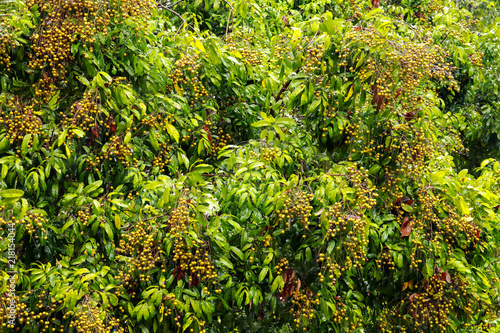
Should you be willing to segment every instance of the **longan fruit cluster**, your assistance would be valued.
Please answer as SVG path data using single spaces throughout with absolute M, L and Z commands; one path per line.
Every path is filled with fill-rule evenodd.
M 185 87 L 185 89 L 190 89 L 193 98 L 190 103 L 192 108 L 197 101 L 202 101 L 204 97 L 208 97 L 208 92 L 205 88 L 200 79 L 200 71 L 201 61 L 198 54 L 194 54 L 192 55 L 185 55 L 174 63 L 175 69 L 170 73 L 168 77 L 172 82 L 172 86 L 167 86 L 167 91 L 172 92 L 176 92 L 179 94 L 183 93 L 181 86 Z
M 9 27 L 5 21 L 0 21 L 0 68 L 4 68 L 6 71 L 10 71 L 11 64 L 11 60 L 9 52 L 15 45 L 14 30 L 10 27 Z
M 294 298 L 292 298 L 292 306 L 289 311 L 292 316 L 295 316 L 294 321 L 295 327 L 298 328 L 304 323 L 303 318 L 307 320 L 307 322 L 313 319 L 314 315 L 314 310 L 313 306 L 320 304 L 319 298 L 315 297 L 313 293 L 309 291 L 301 290 L 300 291 L 298 286 L 295 292 Z M 307 330 L 305 326 L 302 330 Z
M 44 229 L 44 224 L 48 224 L 49 220 L 42 215 L 37 213 L 28 213 L 25 219 L 31 223 L 26 223 L 26 228 L 29 234 L 34 234 L 35 230 L 39 230 L 41 234 L 46 234 L 47 232 L 45 228 Z M 38 234 L 35 234 L 35 238 L 39 238 Z
M 430 19 L 432 18 L 433 14 L 438 12 L 442 10 L 444 6 L 440 3 L 437 1 L 428 1 L 423 4 L 420 4 L 416 6 L 416 10 L 414 10 L 415 14 L 415 16 L 422 24 L 426 25 L 425 23 L 431 24 L 429 23 Z
M 36 114 L 32 105 L 24 105 L 16 95 L 12 97 L 8 98 L 4 107 L 0 106 L 0 126 L 5 127 L 7 131 L 6 136 L 9 140 L 11 144 L 22 141 L 25 135 L 30 134 L 34 134 L 42 136 L 44 134 L 42 121 Z M 28 143 L 29 148 L 33 143 L 33 136 Z
M 340 204 L 337 203 L 327 211 L 326 216 L 329 222 L 329 228 L 326 234 L 326 239 L 335 238 L 338 245 L 336 249 L 339 253 L 342 249 L 346 255 L 344 261 L 345 265 L 340 269 L 344 271 L 353 267 L 361 268 L 361 264 L 366 260 L 366 246 L 368 245 L 368 241 L 365 235 L 365 229 L 366 223 L 363 218 L 355 215 L 347 214 L 342 214 Z M 332 264 L 327 265 L 328 269 L 336 268 L 336 266 L 332 266 Z
M 290 269 L 289 263 L 287 259 L 282 257 L 275 267 L 277 276 L 282 274 L 284 270 Z
M 180 198 L 175 209 L 171 213 L 168 219 L 168 225 L 170 229 L 168 235 L 175 239 L 182 239 L 184 234 L 187 230 L 191 223 L 194 222 L 190 216 L 188 199 L 184 198 Z
M 308 73 L 312 73 L 315 71 L 320 69 L 319 65 L 323 63 L 322 59 L 324 51 L 324 47 L 323 44 L 319 44 L 315 45 L 310 43 L 306 48 L 305 56 L 305 60 L 303 63 L 303 68 L 304 72 Z
M 125 333 L 125 329 L 120 326 L 120 319 L 115 318 L 106 313 L 98 303 L 92 300 L 85 300 L 83 305 L 76 311 L 71 311 L 72 318 L 69 325 L 72 328 L 76 330 L 76 332 L 83 333 L 91 332 L 100 333 L 109 333 L 114 332 Z
M 337 324 L 341 324 L 341 323 L 346 321 L 346 318 L 348 318 L 347 311 L 347 309 L 344 305 L 343 307 L 343 303 L 341 303 L 337 305 L 336 310 L 333 315 L 332 321 Z M 340 308 L 339 306 L 340 304 Z
M 413 313 L 415 328 L 422 329 L 438 329 L 442 331 L 446 331 L 448 326 L 451 324 L 449 318 L 456 308 L 453 303 L 455 299 L 460 299 L 466 295 L 466 286 L 459 281 L 451 284 L 441 277 L 435 274 L 423 284 L 423 288 L 417 293 L 412 294 L 407 301 L 410 303 L 408 312 Z M 472 314 L 472 299 L 468 299 L 466 306 L 461 306 L 463 311 L 469 315 Z
M 78 39 L 88 51 L 93 52 L 92 43 L 96 43 L 96 35 L 101 34 L 106 35 L 110 24 L 112 20 L 116 23 L 130 17 L 138 22 L 146 19 L 156 3 L 152 0 L 123 1 L 116 3 L 108 1 L 64 0 L 27 0 L 26 5 L 30 10 L 36 5 L 43 18 L 42 23 L 37 31 L 31 36 L 32 46 L 32 52 L 30 56 L 29 68 L 44 71 L 42 77 L 36 85 L 35 91 L 37 98 L 37 103 L 42 103 L 47 101 L 46 97 L 63 82 L 67 74 L 66 64 L 74 59 L 70 48 Z
M 34 290 L 34 289 L 22 294 L 22 298 L 16 293 L 16 309 L 17 319 L 19 324 L 28 326 L 31 325 L 35 325 L 40 332 L 56 332 L 65 332 L 63 324 L 59 325 L 49 320 L 52 314 L 58 311 L 64 302 L 64 298 L 59 300 L 54 299 L 52 294 L 45 290 Z M 34 301 L 30 302 L 29 298 L 37 300 L 35 304 L 33 304 Z M 31 312 L 27 304 L 31 304 Z
M 4 327 L 8 328 L 13 329 L 17 326 L 14 324 L 10 324 L 8 321 L 12 319 L 8 316 L 9 307 L 11 303 L 12 297 L 7 295 L 9 293 L 0 293 L 0 327 Z M 20 296 L 16 294 L 13 296 L 14 302 L 16 305 L 16 310 L 17 318 L 16 318 L 19 323 L 22 323 L 21 318 L 22 320 L 22 314 L 23 312 L 20 306 L 25 305 L 21 301 Z
M 211 258 L 209 254 L 209 251 L 205 250 L 200 250 L 200 247 L 197 247 L 194 256 L 189 265 L 190 271 L 194 274 L 196 274 L 197 278 L 201 280 L 211 280 L 217 278 L 217 274 L 215 270 L 215 267 L 211 261 Z M 209 295 L 208 289 L 204 292 Z
M 78 218 L 82 224 L 84 226 L 88 226 L 88 224 L 90 217 L 90 211 L 88 208 L 84 211 L 80 210 L 77 214 Z
M 380 258 L 375 260 L 376 265 L 377 263 L 377 268 L 380 269 L 386 268 L 391 271 L 395 271 L 395 264 L 390 251 L 388 250 L 389 251 L 384 251 L 380 256 Z
M 259 50 L 259 48 L 254 48 L 254 35 L 249 31 L 241 32 L 243 31 L 236 31 L 236 32 L 229 34 L 226 40 L 226 44 L 229 51 L 238 51 L 242 56 L 244 63 L 252 65 L 258 65 L 262 64 L 262 54 Z
M 319 282 L 323 283 L 326 278 L 333 284 L 335 284 L 337 280 L 341 275 L 342 271 L 342 267 L 337 263 L 332 262 L 332 258 L 330 256 L 326 256 L 324 253 L 320 253 L 317 262 L 322 264 L 321 270 L 318 274 Z
M 286 58 L 291 61 L 294 59 L 293 50 L 292 46 L 290 42 L 290 35 L 285 34 L 278 35 L 279 40 L 277 44 L 273 46 L 272 51 L 271 62 L 274 63 L 270 66 L 276 69 L 280 67 L 279 62 Z M 298 45 L 299 49 L 302 49 L 302 46 Z
M 213 145 L 213 150 L 214 154 L 216 154 L 224 147 L 233 141 L 233 139 L 230 133 L 224 133 L 222 128 L 220 126 L 217 133 L 219 138 L 217 145 L 215 142 Z
M 112 10 L 113 16 L 115 21 L 113 22 L 117 23 L 122 20 L 131 19 L 136 22 L 139 26 L 147 24 L 147 19 L 150 15 L 152 10 L 156 9 L 156 4 L 154 0 L 138 0 L 134 1 L 124 1 L 120 2 L 118 7 Z
M 309 228 L 312 207 L 310 203 L 314 196 L 313 194 L 303 192 L 299 190 L 288 192 L 289 197 L 285 199 L 285 201 L 281 211 L 277 212 L 278 216 L 278 223 L 285 221 L 288 221 L 290 226 L 290 221 L 296 219 L 307 229 Z M 288 230 L 288 225 L 286 229 Z
M 122 163 L 126 167 L 130 166 L 131 158 L 133 152 L 128 144 L 123 144 L 123 141 L 120 136 L 114 135 L 116 136 L 111 137 L 109 141 L 109 146 L 104 154 L 104 158 L 110 161 L 116 160 Z
M 457 244 L 465 247 L 468 243 L 472 242 L 476 242 L 479 240 L 478 231 L 479 230 L 474 222 L 465 217 L 460 216 L 455 207 L 443 200 L 441 207 L 447 210 L 447 216 L 443 218 L 438 219 L 439 223 L 436 224 L 437 229 L 435 238 L 438 233 L 449 246 L 457 242 L 457 237 L 459 237 L 460 233 L 464 234 L 466 237 L 466 244 Z
M 95 156 L 92 153 L 86 160 L 87 165 L 85 169 L 86 170 L 92 170 L 98 173 L 100 164 L 104 161 L 105 157 Z
M 358 200 L 357 205 L 361 210 L 367 210 L 373 208 L 376 204 L 378 194 L 375 187 L 367 181 L 369 176 L 369 170 L 362 167 L 357 168 L 356 163 L 348 168 L 348 178 L 352 185 L 356 191 L 357 199 Z
M 163 252 L 156 243 L 154 236 L 154 231 L 151 224 L 147 224 L 144 220 L 138 223 L 130 233 L 124 233 L 116 250 L 117 253 L 130 258 L 129 261 L 132 267 L 124 267 L 123 271 L 120 271 L 118 278 L 123 282 L 125 287 L 133 285 L 133 276 L 136 272 L 140 273 L 138 277 L 140 282 L 148 282 L 151 276 L 145 272 L 154 268 L 161 258 L 160 255 Z
M 47 70 L 48 74 L 43 77 L 37 85 L 36 96 L 42 99 L 47 93 L 46 89 L 51 84 L 59 84 L 67 75 L 66 63 L 72 60 L 71 45 L 79 39 L 85 44 L 95 42 L 95 35 L 101 32 L 105 32 L 106 28 L 110 21 L 110 16 L 100 2 L 86 1 L 29 0 L 25 2 L 28 8 L 37 6 L 44 18 L 38 30 L 31 36 L 32 46 L 32 52 L 30 56 L 29 68 L 34 69 Z
M 164 144 L 159 144 L 159 149 L 158 154 L 154 157 L 152 165 L 155 166 L 159 167 L 161 173 L 164 173 L 167 167 L 171 160 L 171 154 L 173 147 L 167 143 L 162 143 Z
M 178 240 L 176 239 L 174 243 L 173 260 L 174 262 L 178 262 L 178 266 L 177 267 L 183 272 L 187 272 L 189 268 L 189 264 L 191 260 L 192 260 L 194 256 L 192 252 L 187 247 L 187 246 L 182 238 Z
M 459 86 L 453 75 L 456 70 L 452 63 L 448 62 L 449 54 L 440 46 L 434 45 L 431 40 L 426 42 L 412 43 L 388 39 L 376 33 L 376 29 L 366 28 L 352 31 L 348 33 L 346 38 L 354 43 L 354 47 L 387 48 L 384 59 L 367 59 L 364 66 L 360 69 L 359 76 L 363 79 L 364 73 L 373 73 L 373 79 L 372 83 L 378 99 L 395 100 L 394 96 L 398 96 L 402 92 L 402 99 L 415 95 L 410 93 L 429 78 L 433 78 L 448 86 L 449 90 L 459 90 Z M 397 87 L 391 69 L 396 66 L 400 69 L 402 85 Z M 348 66 L 347 54 L 342 54 L 340 65 Z M 353 67 L 356 59 L 352 59 Z M 386 104 L 380 103 L 381 108 Z
M 100 102 L 100 98 L 98 92 L 89 90 L 84 93 L 81 100 L 71 105 L 68 116 L 63 112 L 59 112 L 62 118 L 61 125 L 63 128 L 80 127 L 84 131 L 89 131 L 96 125 L 97 117 L 100 112 L 99 108 Z M 67 138 L 70 140 L 76 135 L 70 128 Z
M 176 121 L 175 120 L 174 115 L 170 114 L 158 113 L 157 114 L 153 114 L 149 115 L 146 117 L 141 119 L 141 124 L 152 128 L 161 129 L 164 131 L 167 131 L 167 125 L 172 124 Z M 137 130 L 137 127 L 134 127 L 134 130 Z
M 481 67 L 483 67 L 483 63 L 484 53 L 480 52 L 473 52 L 469 57 L 471 62 L 474 66 Z
M 281 150 L 277 147 L 272 147 L 270 148 L 266 148 L 262 149 L 262 151 L 261 158 L 266 162 L 273 162 L 275 159 L 281 155 Z

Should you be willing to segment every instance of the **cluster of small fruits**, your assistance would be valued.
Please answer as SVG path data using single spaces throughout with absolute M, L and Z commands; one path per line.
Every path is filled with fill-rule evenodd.
M 302 325 L 303 331 L 307 331 L 306 323 L 307 323 L 314 318 L 314 306 L 318 306 L 320 304 L 320 300 L 309 290 L 305 289 L 299 289 L 301 284 L 298 284 L 292 301 L 293 306 L 289 310 L 290 314 L 295 317 L 294 319 L 295 327 L 298 328 Z
M 159 167 L 161 173 L 164 173 L 167 167 L 171 160 L 171 153 L 173 149 L 172 145 L 168 144 L 171 142 L 167 139 L 167 143 L 159 144 L 159 150 L 156 156 L 154 157 L 153 162 L 153 166 L 158 167 Z
M 384 252 L 381 253 L 380 258 L 375 260 L 378 269 L 382 270 L 384 268 L 389 270 L 390 271 L 394 271 L 396 267 L 395 268 L 395 263 L 392 257 L 391 251 L 387 249 L 384 249 Z
M 213 145 L 213 153 L 216 154 L 224 147 L 226 146 L 234 140 L 230 133 L 224 133 L 222 128 L 220 126 L 217 133 L 218 135 L 218 143 L 214 142 Z
M 149 280 L 151 276 L 146 273 L 155 267 L 161 258 L 160 254 L 163 253 L 155 240 L 154 233 L 153 224 L 149 224 L 144 219 L 138 223 L 130 233 L 123 233 L 119 245 L 116 249 L 117 253 L 121 254 L 123 259 L 127 259 L 130 263 L 131 267 L 125 266 L 123 270 L 119 273 L 118 278 L 127 287 L 132 285 L 137 272 L 139 273 L 138 277 L 141 282 L 144 282 Z
M 290 190 L 287 194 L 288 196 L 285 200 L 281 211 L 277 211 L 278 219 L 278 223 L 288 221 L 288 225 L 286 228 L 287 231 L 290 226 L 290 222 L 296 219 L 300 223 L 307 229 L 309 228 L 312 206 L 310 203 L 314 196 L 314 195 L 310 193 L 306 193 L 300 190 Z
M 109 144 L 108 148 L 104 154 L 104 159 L 108 159 L 110 161 L 116 160 L 123 164 L 126 167 L 130 166 L 131 160 L 132 154 L 133 156 L 133 151 L 129 144 L 124 144 L 123 140 L 120 136 L 116 135 L 109 139 Z
M 0 20 L 0 69 L 4 69 L 9 72 L 11 65 L 11 60 L 9 52 L 15 45 L 14 30 L 12 27 L 8 26 L 8 22 L 4 21 L 5 20 Z
M 326 279 L 332 283 L 330 284 L 335 284 L 340 276 L 341 276 L 342 268 L 338 263 L 334 263 L 331 257 L 324 254 L 325 253 L 320 253 L 318 259 L 317 258 L 318 263 L 321 263 L 321 270 L 318 274 L 319 282 L 323 283 Z
M 96 124 L 98 116 L 100 112 L 100 97 L 97 90 L 88 90 L 83 94 L 82 99 L 74 103 L 70 108 L 68 114 L 61 112 L 60 113 L 62 120 L 60 124 L 61 128 L 79 127 L 84 131 L 91 131 Z M 73 139 L 75 135 L 74 131 L 69 130 L 67 138 L 69 140 Z
M 0 126 L 6 128 L 7 131 L 6 136 L 9 140 L 11 144 L 22 141 L 25 135 L 29 134 L 43 136 L 44 134 L 42 121 L 35 112 L 33 106 L 29 105 L 24 105 L 22 101 L 16 96 L 12 96 L 6 100 L 5 105 L 0 104 Z M 28 147 L 32 146 L 34 137 L 32 136 L 28 143 Z
M 27 0 L 26 4 L 29 9 L 37 8 L 43 18 L 40 27 L 31 37 L 32 46 L 29 65 L 30 69 L 43 71 L 40 79 L 35 85 L 38 102 L 47 102 L 47 97 L 62 83 L 66 83 L 67 70 L 66 64 L 74 59 L 71 48 L 76 41 L 80 41 L 85 49 L 93 53 L 92 44 L 96 42 L 97 34 L 107 35 L 109 25 L 113 22 L 118 23 L 125 19 L 129 18 L 140 23 L 146 19 L 155 7 L 155 0 L 138 0 L 133 2 L 125 1 L 118 2 L 108 1 L 36 0 Z M 138 28 L 143 25 L 138 24 Z
M 174 65 L 174 70 L 170 73 L 168 77 L 172 84 L 166 87 L 167 92 L 174 92 L 180 95 L 184 95 L 184 89 L 189 90 L 191 94 L 192 99 L 189 106 L 193 107 L 195 103 L 202 100 L 209 95 L 200 79 L 201 75 L 200 70 L 201 62 L 199 54 L 193 54 L 191 55 L 183 55 L 181 59 L 177 60 Z
M 228 35 L 226 40 L 226 44 L 229 51 L 234 52 L 238 52 L 241 54 L 243 62 L 247 64 L 254 65 L 260 65 L 262 62 L 262 56 L 260 48 L 255 48 L 254 44 L 254 34 L 250 31 L 237 31 Z
M 40 214 L 36 213 L 29 212 L 23 220 L 26 222 L 25 225 L 26 230 L 30 235 L 34 234 L 34 238 L 37 239 L 39 238 L 39 234 L 42 235 L 44 234 L 47 235 L 47 231 L 44 226 L 45 225 L 49 225 L 49 220 L 44 216 Z M 45 235 L 44 237 L 46 239 L 47 239 Z
M 311 43 L 306 46 L 305 59 L 303 62 L 303 68 L 304 72 L 308 73 L 312 73 L 319 69 L 322 64 L 326 66 L 326 62 L 324 62 L 323 58 L 323 54 L 325 50 L 323 44 L 316 44 Z
M 79 305 L 77 310 L 70 312 L 64 316 L 72 316 L 69 324 L 70 330 L 73 329 L 77 332 L 95 332 L 110 333 L 114 332 L 121 333 L 125 333 L 125 329 L 120 326 L 120 319 L 113 317 L 103 309 L 102 305 L 86 296 L 81 305 Z

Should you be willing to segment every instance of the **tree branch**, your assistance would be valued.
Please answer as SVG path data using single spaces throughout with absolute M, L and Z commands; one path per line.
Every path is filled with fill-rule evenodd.
M 180 14 L 169 8 L 175 5 L 181 1 L 184 1 L 182 0 L 181 0 L 169 6 L 167 6 L 162 4 L 158 4 L 158 8 L 164 9 L 168 11 L 177 16 L 183 21 L 184 25 L 186 25 L 194 31 L 198 36 L 199 37 L 201 37 L 195 29 L 189 24 L 187 22 Z M 178 32 L 180 29 L 179 27 L 179 29 Z

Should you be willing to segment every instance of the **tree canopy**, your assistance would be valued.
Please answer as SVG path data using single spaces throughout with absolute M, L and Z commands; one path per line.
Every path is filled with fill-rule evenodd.
M 497 3 L 488 1 L 408 0 L 175 0 L 4 0 L 0 5 L 0 248 L 9 255 L 0 259 L 0 322 L 3 332 L 453 332 L 493 332 L 500 317 L 500 162 L 500 58 L 500 19 Z M 9 318 L 9 305 L 15 304 L 15 322 Z

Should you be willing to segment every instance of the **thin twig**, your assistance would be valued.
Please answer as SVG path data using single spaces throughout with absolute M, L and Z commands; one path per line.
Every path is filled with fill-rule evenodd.
M 180 14 L 175 11 L 171 9 L 167 6 L 159 4 L 158 3 L 158 7 L 162 9 L 165 9 L 173 14 L 177 16 L 182 20 L 184 24 L 191 28 L 197 35 L 199 37 L 201 37 L 195 29 L 189 24 L 187 22 Z
M 226 27 L 225 38 L 227 41 L 227 37 L 230 23 L 232 14 L 234 9 L 232 5 L 226 0 L 223 1 L 231 8 L 229 13 L 228 15 L 228 19 Z
M 167 7 L 172 8 L 181 2 L 185 1 L 183 0 L 178 0 L 178 1 L 174 3 L 167 6 Z

